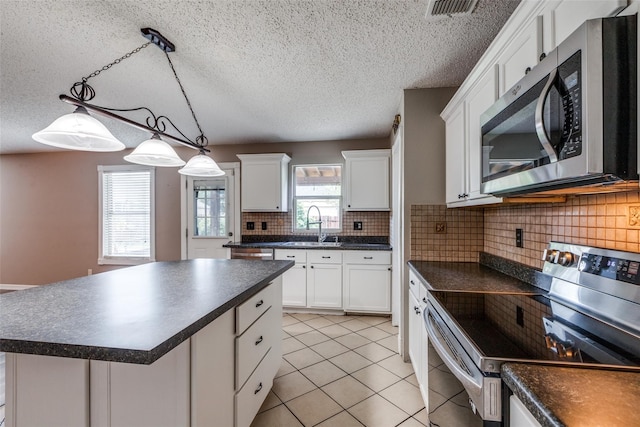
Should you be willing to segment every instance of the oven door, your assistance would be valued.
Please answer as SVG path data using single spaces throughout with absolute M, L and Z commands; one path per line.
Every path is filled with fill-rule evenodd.
M 494 374 L 486 375 L 476 366 L 455 337 L 443 319 L 430 303 L 423 313 L 425 326 L 428 332 L 429 344 L 428 356 L 429 360 L 429 417 L 432 424 L 443 426 L 478 426 L 487 425 L 492 421 L 499 424 L 502 420 L 502 396 L 501 379 Z M 443 409 L 446 405 L 450 405 L 448 409 Z

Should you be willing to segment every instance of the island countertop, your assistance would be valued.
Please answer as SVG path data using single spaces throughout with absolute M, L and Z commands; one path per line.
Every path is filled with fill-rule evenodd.
M 151 364 L 228 310 L 242 303 L 263 289 L 272 281 L 294 265 L 293 261 L 267 261 L 199 259 L 192 260 L 151 263 L 73 279 L 27 290 L 0 295 L 0 351 L 143 364 Z

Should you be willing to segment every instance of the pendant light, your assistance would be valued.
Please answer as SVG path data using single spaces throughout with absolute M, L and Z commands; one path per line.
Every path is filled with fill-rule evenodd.
M 32 135 L 33 139 L 44 144 L 60 148 L 75 150 L 102 152 L 110 152 L 123 150 L 125 146 L 122 142 L 115 138 L 103 124 L 88 114 L 87 110 L 80 105 L 74 112 L 63 116 L 57 119 L 46 128 Z
M 214 160 L 206 155 L 208 142 L 202 131 L 189 100 L 168 54 L 175 51 L 175 45 L 155 30 L 150 28 L 144 28 L 140 31 L 149 41 L 139 47 L 90 74 L 74 84 L 70 90 L 72 96 L 60 95 L 61 100 L 77 107 L 75 112 L 61 117 L 46 128 L 33 134 L 33 139 L 41 143 L 60 148 L 88 151 L 118 151 L 124 149 L 125 145 L 114 137 L 103 124 L 89 115 L 89 111 L 146 131 L 152 134 L 151 138 L 143 142 L 131 153 L 123 158 L 127 161 L 144 165 L 166 167 L 178 167 L 186 164 L 166 141 L 171 141 L 198 150 L 200 154 L 196 155 L 179 172 L 184 175 L 205 176 L 219 176 L 224 174 Z M 163 51 L 198 129 L 199 135 L 192 141 L 165 115 L 157 115 L 146 107 L 119 109 L 94 105 L 89 103 L 95 96 L 95 90 L 86 82 L 91 78 L 95 77 L 145 48 L 151 44 L 155 44 Z M 144 123 L 137 122 L 121 115 L 123 113 L 145 111 L 148 115 Z M 173 129 L 180 137 L 167 132 L 167 127 Z
M 211 177 L 220 176 L 225 174 L 212 158 L 208 157 L 203 151 L 201 153 L 191 158 L 184 167 L 178 170 L 179 173 L 185 175 L 201 177 Z
M 173 148 L 167 143 L 161 140 L 158 134 L 155 132 L 151 138 L 143 142 L 130 154 L 124 157 L 124 160 L 133 163 L 150 166 L 173 167 L 183 166 L 185 163 L 177 154 Z

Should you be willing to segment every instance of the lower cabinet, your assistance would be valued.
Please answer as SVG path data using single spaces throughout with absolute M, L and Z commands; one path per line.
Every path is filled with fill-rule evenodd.
M 307 255 L 307 306 L 311 308 L 319 308 L 338 309 L 342 308 L 342 251 L 310 251 Z
M 344 298 L 343 304 L 346 311 L 390 313 L 391 309 L 391 252 L 355 251 L 344 253 L 344 272 L 343 276 Z
M 326 250 L 275 249 L 275 260 L 295 260 L 295 266 L 283 274 L 283 294 L 282 303 L 284 307 L 328 309 L 367 313 L 386 314 L 391 313 L 391 251 Z
M 528 410 L 520 400 L 515 395 L 511 395 L 509 401 L 509 411 L 510 425 L 514 427 L 541 427 L 541 425 Z
M 419 286 L 415 288 L 410 288 L 408 314 L 409 312 L 409 355 L 420 389 L 424 401 L 428 408 L 428 336 L 424 323 L 423 314 L 426 309 L 426 287 L 411 270 L 408 279 Z

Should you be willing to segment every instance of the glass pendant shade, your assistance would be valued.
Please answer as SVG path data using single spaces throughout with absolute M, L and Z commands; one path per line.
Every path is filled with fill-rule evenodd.
M 159 134 L 154 134 L 151 138 L 138 145 L 132 153 L 124 157 L 124 160 L 132 163 L 150 166 L 167 167 L 177 167 L 185 165 L 185 162 L 181 159 L 170 145 L 160 139 Z
M 38 142 L 55 147 L 67 149 L 84 151 L 105 152 L 119 151 L 124 149 L 125 145 L 113 136 L 105 126 L 96 119 L 90 116 L 84 107 L 78 107 L 73 113 L 65 115 L 57 119 L 50 125 L 46 128 L 32 135 L 33 139 Z
M 186 166 L 177 171 L 181 174 L 191 176 L 206 177 L 211 177 L 220 176 L 225 174 L 216 163 L 213 159 L 203 154 L 200 154 L 193 157 L 187 162 Z

